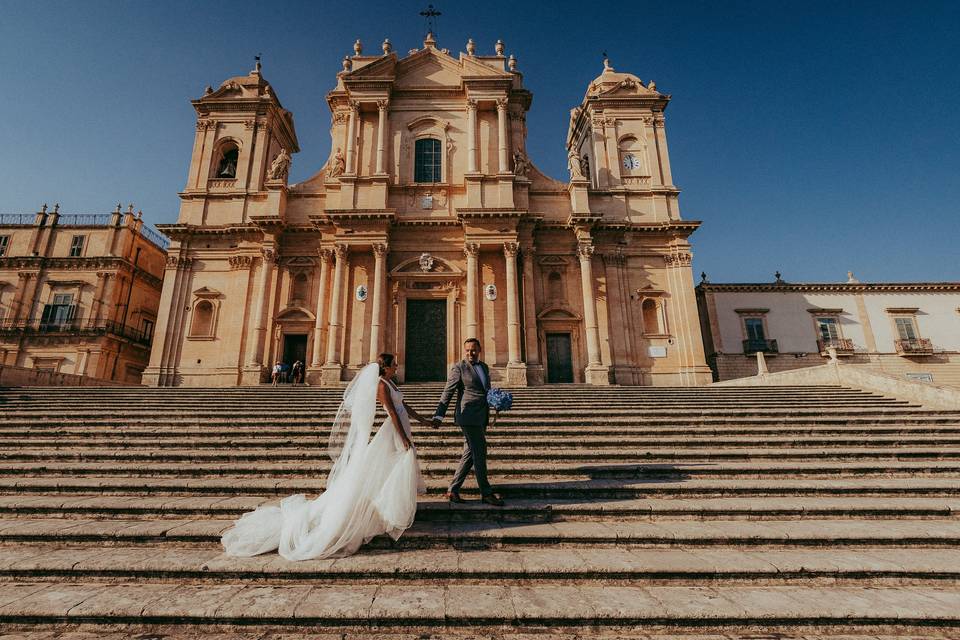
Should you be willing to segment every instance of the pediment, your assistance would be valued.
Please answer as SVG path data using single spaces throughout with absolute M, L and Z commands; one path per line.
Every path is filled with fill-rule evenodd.
M 597 96 L 608 97 L 612 97 L 623 96 L 627 97 L 644 96 L 658 96 L 657 92 L 649 89 L 643 85 L 640 81 L 632 78 L 626 78 L 609 88 L 599 92 Z
M 391 271 L 391 275 L 404 275 L 443 274 L 458 275 L 462 273 L 461 270 L 442 258 L 428 254 L 421 254 L 423 255 L 408 259 L 400 263 Z M 424 260 L 422 256 L 427 256 L 429 260 Z
M 546 320 L 550 319 L 557 320 L 580 320 L 579 316 L 567 309 L 559 307 L 551 307 L 553 308 L 548 308 L 540 312 L 537 317 L 541 320 Z
M 462 83 L 462 74 L 459 65 L 448 56 L 437 52 L 432 49 L 426 49 L 399 62 L 396 66 L 396 79 L 394 84 L 395 88 L 459 88 Z
M 280 312 L 277 316 L 277 320 L 292 321 L 311 321 L 315 320 L 315 315 L 305 308 L 297 306 L 298 307 L 289 307 Z
M 217 298 L 221 296 L 221 292 L 206 286 L 205 286 L 193 291 L 193 295 L 198 298 Z
M 381 78 L 394 76 L 397 63 L 397 58 L 396 54 L 392 52 L 388 55 L 380 58 L 356 70 L 351 72 L 344 77 L 347 80 Z

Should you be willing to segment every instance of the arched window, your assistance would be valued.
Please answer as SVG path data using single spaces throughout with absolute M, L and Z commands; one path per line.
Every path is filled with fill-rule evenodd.
M 643 322 L 643 329 L 645 334 L 661 334 L 663 333 L 659 320 L 659 309 L 656 301 L 651 298 L 647 298 L 642 303 L 641 307 Z
M 432 138 L 425 138 L 415 141 L 415 170 L 414 181 L 418 183 L 434 183 L 442 181 L 441 167 L 442 163 L 442 150 L 440 140 Z
M 193 318 L 191 328 L 191 335 L 203 337 L 211 336 L 213 331 L 214 311 L 214 306 L 212 302 L 208 300 L 201 300 L 194 306 Z
M 217 166 L 215 177 L 223 179 L 231 179 L 235 178 L 237 169 L 239 152 L 237 145 L 233 143 L 226 143 L 220 149 L 220 155 Z
M 307 301 L 309 297 L 309 285 L 307 276 L 303 273 L 298 273 L 293 279 L 291 296 L 292 300 Z

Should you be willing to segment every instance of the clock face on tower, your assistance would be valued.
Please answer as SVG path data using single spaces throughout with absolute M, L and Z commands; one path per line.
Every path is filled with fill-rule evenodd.
M 633 154 L 625 154 L 623 157 L 623 165 L 624 169 L 629 170 L 635 170 L 640 169 L 641 166 L 640 159 Z

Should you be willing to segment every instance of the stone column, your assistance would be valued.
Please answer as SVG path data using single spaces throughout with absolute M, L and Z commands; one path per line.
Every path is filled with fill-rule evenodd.
M 316 314 L 313 341 L 313 351 L 311 367 L 316 368 L 320 367 L 324 361 L 322 350 L 323 346 L 324 320 L 326 313 L 326 300 L 330 265 L 333 255 L 332 251 L 325 249 L 320 249 L 319 256 L 321 263 L 317 293 Z
M 276 257 L 275 249 L 271 248 L 264 248 L 261 252 L 262 256 L 261 267 L 256 286 L 256 304 L 254 313 L 255 325 L 254 333 L 251 338 L 254 347 L 250 350 L 252 357 L 247 365 L 252 368 L 260 368 L 262 364 L 264 346 L 266 335 L 266 316 L 272 271 Z
M 386 131 L 388 124 L 387 114 L 388 100 L 380 100 L 377 102 L 379 119 L 378 122 L 377 145 L 376 170 L 376 175 L 381 175 L 385 174 L 386 158 Z
M 534 263 L 536 256 L 536 248 L 527 246 L 522 253 L 523 312 L 525 332 L 524 339 L 526 351 L 526 360 L 528 367 L 540 365 L 538 343 L 536 308 L 537 295 L 534 280 Z
M 359 103 L 351 100 L 347 133 L 347 147 L 345 161 L 345 168 L 344 173 L 354 175 L 356 174 L 355 152 L 359 112 Z
M 369 361 L 374 362 L 382 350 L 382 341 L 381 328 L 385 324 L 384 311 L 384 303 L 387 297 L 386 286 L 385 262 L 388 249 L 387 244 L 373 244 L 373 249 L 375 260 L 374 285 L 372 295 L 372 302 L 373 306 L 370 339 L 370 346 Z
M 600 349 L 600 343 L 597 319 L 596 303 L 594 295 L 592 265 L 592 257 L 594 253 L 594 245 L 582 241 L 578 245 L 577 252 L 580 265 L 586 339 L 587 340 L 588 362 L 586 369 L 586 381 L 590 384 L 609 384 L 606 368 L 602 364 Z
M 467 173 L 476 173 L 478 169 L 476 140 L 477 110 L 478 105 L 476 100 L 468 99 L 467 102 L 468 126 L 467 132 L 468 166 Z
M 467 328 L 467 334 L 465 338 L 479 338 L 478 331 L 478 284 L 479 280 L 478 273 L 478 266 L 479 244 L 469 242 L 465 244 L 464 251 L 466 258 L 467 265 L 466 304 Z
M 87 327 L 95 327 L 100 314 L 106 280 L 110 274 L 106 272 L 97 272 L 97 283 L 94 291 L 89 313 L 87 320 Z
M 335 249 L 335 266 L 333 280 L 328 332 L 327 356 L 324 366 L 325 371 L 323 379 L 326 384 L 339 384 L 342 364 L 340 350 L 341 327 L 342 323 L 341 314 L 341 304 L 343 292 L 343 284 L 349 252 L 347 245 L 338 244 Z
M 507 318 L 508 340 L 508 364 L 521 362 L 520 352 L 519 301 L 517 287 L 517 274 L 516 263 L 518 247 L 517 243 L 511 242 L 504 242 L 503 249 L 505 258 L 507 293 Z
M 498 130 L 498 146 L 499 158 L 498 169 L 501 174 L 509 173 L 508 149 L 507 140 L 507 108 L 508 102 L 506 98 L 497 100 Z

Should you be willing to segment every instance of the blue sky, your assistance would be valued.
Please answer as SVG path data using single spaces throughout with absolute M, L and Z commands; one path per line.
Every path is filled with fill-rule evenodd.
M 683 217 L 705 223 L 693 237 L 695 272 L 706 271 L 712 281 L 771 281 L 776 269 L 789 281 L 841 281 L 850 269 L 863 281 L 959 280 L 960 193 L 960 2 L 728 2 L 530 3 L 439 1 L 438 45 L 457 53 L 471 36 L 485 54 L 500 37 L 517 60 L 534 100 L 528 119 L 530 157 L 551 176 L 565 178 L 564 142 L 569 109 L 580 102 L 587 84 L 601 71 L 601 51 L 607 51 L 616 70 L 632 72 L 674 97 L 666 114 L 669 146 Z M 27 2 L 4 0 L 0 5 L 0 212 L 32 212 L 44 202 L 60 202 L 65 212 L 106 212 L 118 202 L 134 202 L 150 222 L 175 222 L 192 146 L 195 116 L 189 100 L 252 67 L 254 54 L 263 52 L 264 73 L 295 118 L 302 152 L 294 156 L 291 181 L 300 181 L 320 168 L 329 151 L 329 113 L 324 98 L 356 37 L 373 53 L 386 36 L 401 53 L 422 43 L 424 2 Z

